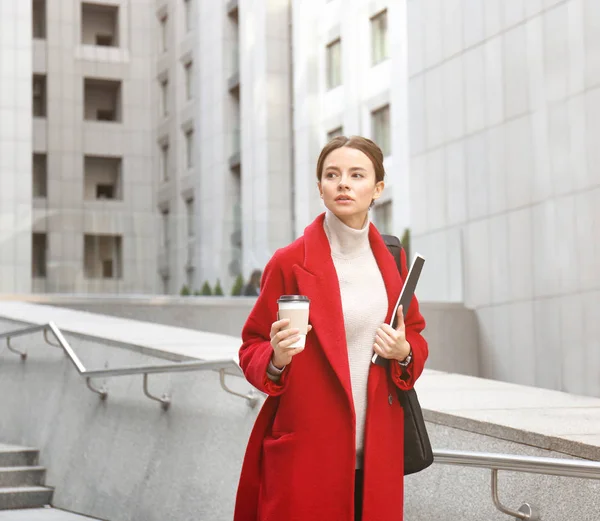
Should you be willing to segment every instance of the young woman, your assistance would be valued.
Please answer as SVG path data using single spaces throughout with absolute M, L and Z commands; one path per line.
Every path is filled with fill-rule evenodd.
M 241 474 L 235 510 L 235 521 L 355 521 L 401 521 L 403 517 L 403 454 L 404 416 L 395 388 L 410 389 L 423 370 L 429 349 L 421 333 L 425 325 L 415 298 L 405 318 L 399 309 L 397 329 L 388 325 L 407 270 L 404 254 L 402 260 L 402 277 L 379 232 L 369 220 L 369 209 L 384 189 L 383 154 L 376 144 L 365 138 L 340 136 L 327 143 L 317 161 L 318 187 L 326 209 L 295 242 L 276 252 L 265 268 L 259 297 L 243 329 L 239 362 L 249 382 L 268 395 L 250 437 Z M 298 338 L 299 330 L 282 330 L 289 322 L 277 319 L 278 297 L 291 294 L 307 295 L 310 300 L 310 329 L 304 348 L 289 348 Z M 388 360 L 388 368 L 370 363 L 374 352 Z

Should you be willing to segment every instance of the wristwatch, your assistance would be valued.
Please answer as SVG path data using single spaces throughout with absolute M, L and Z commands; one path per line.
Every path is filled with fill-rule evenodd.
M 399 365 L 403 366 L 401 367 L 406 367 L 411 363 L 412 359 L 412 348 L 411 348 L 408 355 L 407 356 L 404 360 L 400 361 L 398 360 Z

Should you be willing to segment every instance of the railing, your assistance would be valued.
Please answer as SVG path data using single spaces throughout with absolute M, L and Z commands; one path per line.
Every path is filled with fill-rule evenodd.
M 148 390 L 148 374 L 211 370 L 220 371 L 220 385 L 226 392 L 245 399 L 250 407 L 255 407 L 260 399 L 256 391 L 251 391 L 247 394 L 238 393 L 227 386 L 225 380 L 225 371 L 232 368 L 242 373 L 235 359 L 224 359 L 208 361 L 196 361 L 182 362 L 158 365 L 96 370 L 87 370 L 60 330 L 52 321 L 47 324 L 27 327 L 14 331 L 0 333 L 0 340 L 6 337 L 7 347 L 11 352 L 19 355 L 24 362 L 27 358 L 27 352 L 16 350 L 11 344 L 12 338 L 42 331 L 47 344 L 62 349 L 72 363 L 79 374 L 86 378 L 87 387 L 92 391 L 98 394 L 103 401 L 108 397 L 108 391 L 104 386 L 100 388 L 95 387 L 92 382 L 93 378 L 111 377 L 143 374 L 143 391 L 148 398 L 160 402 L 164 410 L 169 408 L 171 401 L 170 397 L 164 393 L 161 398 L 153 395 Z M 52 342 L 47 333 L 52 333 L 57 343 Z M 127 346 L 130 344 L 111 341 L 112 344 Z
M 498 495 L 498 472 L 501 470 L 566 477 L 593 479 L 600 479 L 600 462 L 580 460 L 509 455 L 504 454 L 482 453 L 447 450 L 434 450 L 434 462 L 440 464 L 455 465 L 469 467 L 491 469 L 491 480 L 492 498 L 495 507 L 501 512 L 520 520 L 541 521 L 539 511 L 529 503 L 525 503 L 516 511 L 506 507 L 500 502 Z

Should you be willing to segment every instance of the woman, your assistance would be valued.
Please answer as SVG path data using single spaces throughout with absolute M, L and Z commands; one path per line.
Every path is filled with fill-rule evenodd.
M 421 333 L 425 325 L 415 298 L 404 320 L 399 309 L 397 329 L 388 325 L 403 283 L 394 260 L 369 217 L 369 209 L 384 189 L 383 153 L 375 143 L 362 137 L 334 137 L 323 149 L 317 163 L 318 187 L 326 209 L 294 243 L 276 252 L 264 270 L 260 295 L 243 329 L 239 362 L 249 382 L 268 395 L 250 437 L 240 479 L 234 521 L 353 521 L 398 521 L 403 519 L 403 411 L 398 401 L 396 387 L 409 390 L 422 372 L 429 350 Z M 284 329 L 288 321 L 277 320 L 277 297 L 286 294 L 303 294 L 310 298 L 310 321 L 313 328 L 307 336 L 305 348 L 289 349 L 298 338 L 298 330 Z M 389 360 L 387 368 L 370 363 L 373 352 Z M 407 275 L 406 258 L 402 256 L 402 277 Z

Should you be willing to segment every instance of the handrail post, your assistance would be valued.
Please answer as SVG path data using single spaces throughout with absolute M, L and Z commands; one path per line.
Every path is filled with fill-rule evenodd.
M 165 411 L 169 409 L 171 402 L 170 398 L 167 394 L 163 394 L 161 398 L 151 394 L 148 389 L 148 373 L 144 373 L 143 378 L 143 390 L 145 395 L 152 400 L 160 402 L 162 407 Z
M 498 469 L 491 469 L 491 488 L 493 504 L 499 511 L 512 517 L 517 520 L 536 521 L 542 521 L 538 513 L 532 506 L 526 503 L 521 506 L 518 511 L 515 511 L 506 507 L 500 502 L 498 494 Z
M 11 346 L 11 338 L 9 335 L 6 339 L 7 348 L 12 352 L 19 355 L 22 361 L 25 361 L 27 358 L 27 352 L 17 350 Z
M 225 378 L 225 369 L 220 369 L 220 379 L 221 387 L 227 392 L 233 395 L 247 399 L 247 404 L 252 408 L 256 407 L 259 400 L 257 395 L 252 390 L 247 394 L 243 394 L 235 391 L 231 389 L 226 385 Z
M 97 388 L 93 385 L 90 377 L 86 377 L 86 384 L 89 389 L 93 392 L 99 395 L 101 400 L 106 400 L 108 393 L 107 389 L 103 385 L 101 388 Z

